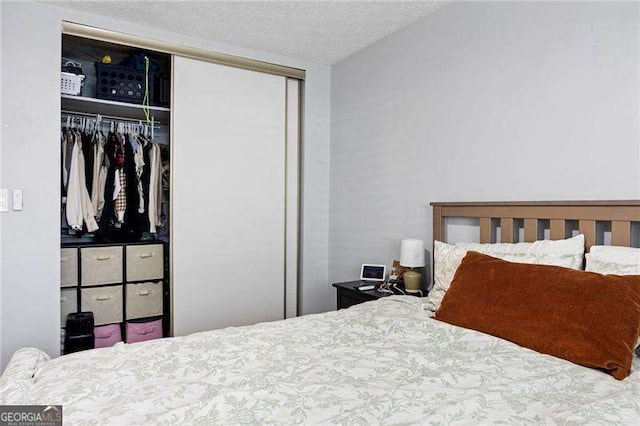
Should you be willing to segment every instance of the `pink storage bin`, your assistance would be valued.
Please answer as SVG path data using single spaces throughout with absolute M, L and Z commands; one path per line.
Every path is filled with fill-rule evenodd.
M 109 324 L 111 325 L 99 326 L 94 328 L 95 342 L 95 348 L 100 348 L 113 346 L 116 343 L 122 341 L 121 330 L 121 324 Z
M 163 337 L 162 326 L 162 319 L 157 319 L 159 320 L 141 323 L 127 322 L 126 329 L 127 343 L 132 343 L 155 339 Z

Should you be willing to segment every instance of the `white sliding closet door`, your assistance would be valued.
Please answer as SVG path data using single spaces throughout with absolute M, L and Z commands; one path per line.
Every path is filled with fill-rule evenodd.
M 253 324 L 257 322 L 281 319 L 285 317 L 285 195 L 287 190 L 286 157 L 287 78 L 175 56 L 174 60 L 173 110 L 173 216 L 173 314 L 174 334 L 179 335 L 229 326 Z

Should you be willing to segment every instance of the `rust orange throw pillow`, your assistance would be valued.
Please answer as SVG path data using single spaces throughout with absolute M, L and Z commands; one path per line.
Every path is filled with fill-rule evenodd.
M 620 380 L 629 375 L 632 359 L 632 352 L 640 331 L 640 276 L 627 276 L 605 275 L 553 266 L 512 263 L 475 252 L 469 252 L 462 261 L 435 317 L 441 321 L 490 334 L 513 342 L 521 346 L 564 359 L 580 365 L 601 369 Z

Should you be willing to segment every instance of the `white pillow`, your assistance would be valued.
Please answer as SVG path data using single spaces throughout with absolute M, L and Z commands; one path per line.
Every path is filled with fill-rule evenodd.
M 604 274 L 627 275 L 640 275 L 640 249 L 636 248 L 613 246 L 592 246 L 589 253 L 586 254 L 586 271 L 594 272 Z M 640 336 L 635 346 L 640 350 Z M 636 349 L 636 354 L 639 355 Z
M 612 246 L 592 246 L 589 253 L 586 254 L 586 270 L 603 274 L 630 275 L 640 275 L 640 249 L 636 248 Z
M 590 250 L 590 253 L 594 253 L 601 254 L 609 253 L 618 255 L 631 254 L 636 254 L 640 253 L 640 248 L 620 246 L 597 245 L 593 245 Z
M 542 264 L 560 266 L 576 269 L 582 269 L 584 258 L 584 248 L 585 244 L 584 235 L 580 234 L 572 238 L 561 240 L 541 240 L 530 243 L 505 243 L 489 244 L 467 243 L 456 243 L 456 247 L 462 248 L 468 251 L 475 251 L 505 260 L 513 262 L 536 264 Z
M 425 309 L 434 312 L 438 310 L 459 265 L 468 251 L 475 251 L 505 260 L 520 263 L 555 265 L 576 269 L 582 269 L 584 254 L 584 236 L 581 234 L 570 239 L 553 241 L 545 240 L 528 243 L 500 243 L 494 244 L 460 243 L 452 245 L 438 241 L 434 241 L 434 285 L 424 305 Z
M 425 309 L 434 313 L 438 310 L 446 292 L 448 290 L 456 271 L 462 260 L 466 254 L 467 250 L 435 240 L 434 243 L 434 285 L 428 295 L 427 300 L 423 306 Z

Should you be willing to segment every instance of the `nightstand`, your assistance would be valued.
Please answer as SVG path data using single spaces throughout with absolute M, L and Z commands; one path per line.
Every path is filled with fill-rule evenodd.
M 382 293 L 375 290 L 361 291 L 355 287 L 362 285 L 362 281 L 358 281 L 354 281 L 331 284 L 337 289 L 337 309 L 342 309 L 368 301 L 374 300 L 391 295 L 390 293 Z M 420 292 L 414 295 L 420 296 Z M 398 286 L 403 289 L 402 285 Z

